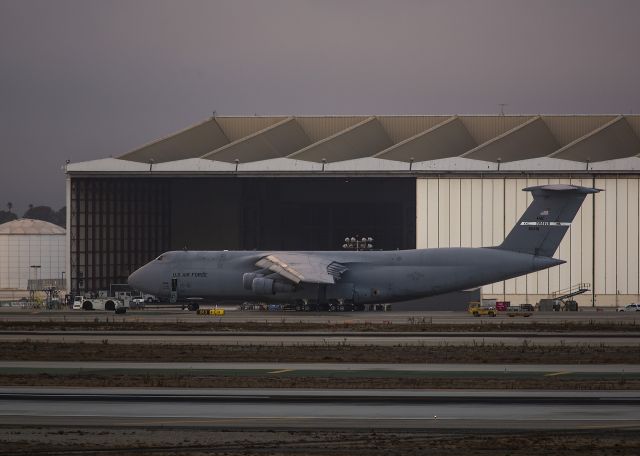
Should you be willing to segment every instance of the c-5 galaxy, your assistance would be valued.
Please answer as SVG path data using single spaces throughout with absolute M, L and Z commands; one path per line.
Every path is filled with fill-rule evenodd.
M 565 263 L 565 261 L 552 258 L 587 194 L 596 193 L 598 189 L 568 185 L 545 185 L 523 189 L 532 193 L 533 201 L 501 245 L 491 247 L 469 248 L 441 248 L 389 251 L 168 251 L 131 274 L 128 281 L 132 288 L 176 302 L 177 298 L 211 299 L 217 301 L 290 303 L 298 309 L 336 310 L 340 307 L 361 310 L 365 305 L 408 300 L 476 287 L 512 278 Z

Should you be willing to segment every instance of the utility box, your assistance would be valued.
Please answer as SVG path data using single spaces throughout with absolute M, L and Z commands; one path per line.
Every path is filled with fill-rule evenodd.
M 561 301 L 554 299 L 541 299 L 538 304 L 538 310 L 544 312 L 561 311 Z

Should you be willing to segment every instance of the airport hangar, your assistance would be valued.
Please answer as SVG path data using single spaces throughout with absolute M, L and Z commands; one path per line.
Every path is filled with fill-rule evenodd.
M 395 116 L 218 116 L 117 157 L 67 164 L 67 287 L 74 292 L 96 292 L 126 281 L 128 274 L 166 250 L 177 249 L 340 250 L 346 236 L 372 236 L 377 249 L 400 249 L 499 245 L 531 200 L 524 187 L 552 183 L 571 183 L 606 190 L 586 200 L 555 256 L 568 262 L 563 266 L 483 287 L 484 296 L 519 303 L 532 303 L 585 282 L 591 291 L 576 298 L 581 306 L 617 306 L 640 300 L 640 115 L 519 115 Z

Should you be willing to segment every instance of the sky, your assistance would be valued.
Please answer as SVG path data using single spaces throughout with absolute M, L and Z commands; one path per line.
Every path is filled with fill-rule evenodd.
M 497 114 L 504 102 L 506 114 L 640 113 L 640 1 L 636 0 L 392 0 L 238 0 L 218 1 L 174 0 L 0 0 L 0 211 L 11 201 L 19 215 L 31 204 L 59 208 L 65 204 L 64 161 L 76 162 L 120 155 L 139 146 L 206 119 L 215 111 L 220 115 L 461 114 Z

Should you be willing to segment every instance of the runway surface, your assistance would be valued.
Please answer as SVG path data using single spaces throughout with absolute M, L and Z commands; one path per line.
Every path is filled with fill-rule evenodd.
M 435 332 L 431 333 L 382 333 L 370 332 L 366 333 L 332 332 L 313 333 L 303 332 L 283 333 L 273 332 L 265 333 L 243 332 L 210 332 L 178 331 L 174 332 L 136 331 L 123 332 L 117 331 L 0 331 L 0 342 L 19 342 L 23 341 L 65 343 L 158 344 L 187 344 L 289 346 L 312 345 L 350 345 L 354 346 L 373 345 L 386 346 L 409 345 L 420 346 L 500 344 L 510 346 L 520 346 L 526 343 L 534 343 L 538 345 L 581 345 L 636 346 L 640 345 L 640 331 L 621 333 L 557 333 L 515 332 L 476 333 L 474 332 L 460 333 Z
M 577 312 L 535 312 L 528 318 L 517 317 L 511 318 L 501 313 L 496 318 L 484 317 L 478 318 L 462 311 L 403 311 L 381 312 L 261 312 L 228 310 L 224 316 L 197 315 L 193 312 L 170 309 L 160 309 L 131 311 L 123 315 L 116 315 L 112 312 L 96 311 L 55 311 L 30 309 L 0 308 L 0 321 L 46 321 L 93 322 L 96 318 L 100 320 L 118 321 L 169 322 L 199 322 L 216 321 L 234 323 L 238 322 L 275 323 L 320 323 L 324 324 L 361 323 L 383 323 L 406 324 L 410 322 L 436 324 L 476 324 L 480 321 L 492 323 L 503 321 L 523 324 L 536 323 L 588 322 L 592 321 L 603 322 L 617 322 L 623 324 L 640 324 L 640 312 L 615 312 L 613 308 L 600 312 L 587 308 Z
M 528 391 L 448 391 L 344 390 L 212 390 L 79 388 L 0 388 L 0 424 L 78 425 L 127 426 L 198 426 L 236 428 L 260 427 L 295 428 L 329 428 L 352 427 L 381 428 L 455 428 L 529 429 L 640 428 L 640 392 Z

